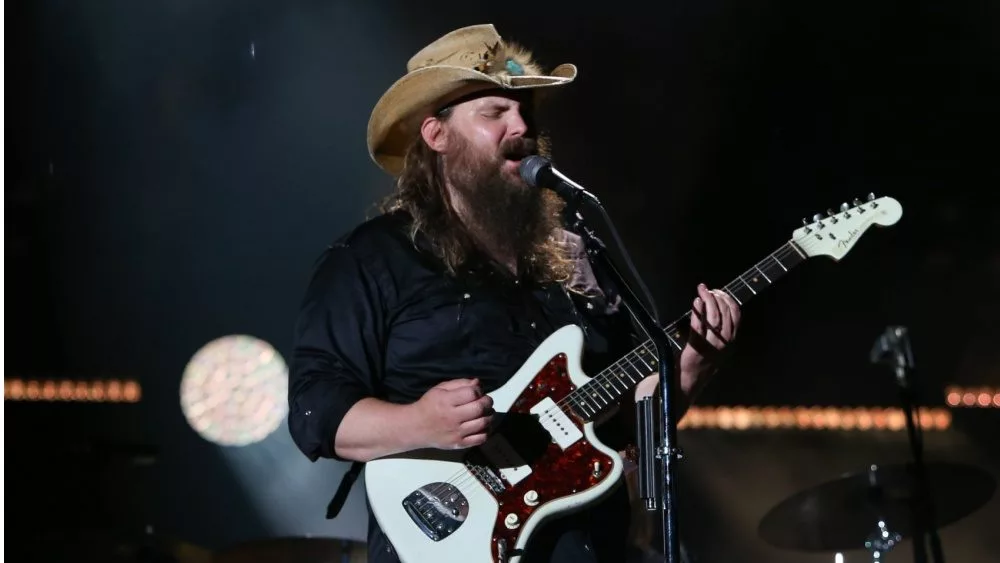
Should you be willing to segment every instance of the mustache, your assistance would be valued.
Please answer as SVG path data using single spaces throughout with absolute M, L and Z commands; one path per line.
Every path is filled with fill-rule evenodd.
M 503 158 L 511 160 L 519 160 L 538 153 L 538 143 L 536 139 L 525 137 L 516 137 L 503 142 L 500 147 L 500 153 Z

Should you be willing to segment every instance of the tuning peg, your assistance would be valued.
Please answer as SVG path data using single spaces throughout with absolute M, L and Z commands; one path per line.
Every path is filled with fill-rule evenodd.
M 854 198 L 853 202 L 852 202 L 854 206 L 858 206 L 862 204 L 861 200 L 857 198 Z
M 822 219 L 822 215 L 818 213 L 813 216 L 813 221 L 816 222 L 820 221 Z
M 833 210 L 828 208 L 827 212 L 826 212 L 828 216 L 832 216 L 834 215 L 834 211 Z
M 840 211 L 842 211 L 843 212 L 848 210 L 849 209 L 849 205 L 846 202 L 841 204 Z
M 867 197 L 868 202 L 869 201 L 873 201 L 875 198 L 875 197 L 874 193 L 869 193 Z

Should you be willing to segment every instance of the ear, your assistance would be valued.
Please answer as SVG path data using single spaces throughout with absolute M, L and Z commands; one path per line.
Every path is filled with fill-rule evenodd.
M 419 130 L 425 143 L 434 151 L 440 153 L 444 152 L 447 145 L 447 132 L 443 122 L 437 117 L 431 116 L 424 119 Z

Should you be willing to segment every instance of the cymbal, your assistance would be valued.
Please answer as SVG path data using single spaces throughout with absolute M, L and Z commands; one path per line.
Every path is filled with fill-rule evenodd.
M 892 536 L 900 539 L 913 537 L 915 532 L 911 509 L 916 499 L 914 481 L 910 471 L 912 464 L 872 466 L 868 471 L 848 475 L 795 494 L 772 508 L 762 519 L 758 528 L 759 537 L 775 547 L 804 551 L 845 551 L 865 548 L 865 542 L 879 531 L 879 521 L 883 522 Z M 964 518 L 986 504 L 994 493 L 996 481 L 990 474 L 974 466 L 950 463 L 925 463 L 926 475 L 934 505 L 936 527 L 940 528 Z
M 282 537 L 284 538 L 265 539 L 246 542 L 218 552 L 214 555 L 212 563 L 342 563 L 346 554 L 351 562 L 363 562 L 367 560 L 365 544 L 342 539 L 303 537 Z

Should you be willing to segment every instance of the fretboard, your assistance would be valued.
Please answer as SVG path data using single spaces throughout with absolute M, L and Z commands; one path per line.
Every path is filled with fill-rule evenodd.
M 611 405 L 616 403 L 622 396 L 648 376 L 658 372 L 655 347 L 653 340 L 648 340 L 594 377 L 591 381 L 572 392 L 565 400 L 581 418 L 591 419 Z M 805 259 L 805 255 L 790 241 L 781 247 L 728 284 L 723 289 L 741 306 L 772 284 Z M 689 325 L 690 309 L 686 313 L 663 329 L 675 352 L 681 351 L 685 345 L 684 329 Z

